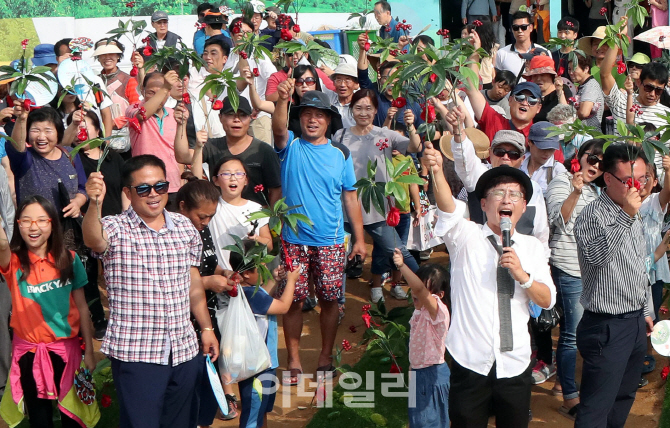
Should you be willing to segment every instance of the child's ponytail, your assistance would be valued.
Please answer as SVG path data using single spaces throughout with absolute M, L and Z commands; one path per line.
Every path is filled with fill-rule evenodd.
M 439 295 L 440 292 L 445 292 L 441 300 L 447 307 L 451 314 L 450 279 L 450 274 L 448 270 L 442 266 L 437 264 L 425 264 L 420 267 L 416 274 L 427 287 L 432 294 Z

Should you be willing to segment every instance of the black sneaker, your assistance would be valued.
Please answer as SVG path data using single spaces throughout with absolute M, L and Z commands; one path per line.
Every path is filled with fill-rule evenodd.
M 104 321 L 99 323 L 94 326 L 95 329 L 94 334 L 94 339 L 100 341 L 104 339 L 107 329 L 107 321 Z
M 306 312 L 310 311 L 316 307 L 318 302 L 316 296 L 307 296 L 304 301 L 303 303 L 302 312 Z
M 345 270 L 348 279 L 356 279 L 362 276 L 364 260 L 362 260 L 360 256 L 356 255 L 353 259 L 348 261 Z

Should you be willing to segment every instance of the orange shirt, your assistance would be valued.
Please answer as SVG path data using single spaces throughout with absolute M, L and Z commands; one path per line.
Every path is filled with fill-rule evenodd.
M 78 335 L 80 324 L 80 316 L 72 295 L 72 291 L 83 287 L 87 282 L 87 277 L 85 269 L 78 255 L 73 253 L 74 280 L 62 284 L 60 280 L 60 271 L 54 267 L 52 253 L 45 260 L 32 253 L 28 251 L 31 267 L 27 279 L 21 280 L 22 271 L 18 256 L 13 252 L 8 269 L 0 269 L 0 273 L 5 277 L 12 297 L 12 311 L 11 326 L 16 334 L 22 339 L 32 343 L 50 343 L 60 339 L 74 337 Z

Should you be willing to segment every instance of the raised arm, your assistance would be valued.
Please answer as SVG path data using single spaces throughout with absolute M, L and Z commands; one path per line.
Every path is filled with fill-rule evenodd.
M 670 201 L 670 156 L 665 155 L 662 159 L 662 167 L 664 171 L 664 176 L 663 187 L 659 195 L 659 202 L 664 213 L 667 212 L 667 206 Z M 652 167 L 656 167 L 653 164 Z
M 283 149 L 288 144 L 288 131 L 287 127 L 288 119 L 288 111 L 289 101 L 293 95 L 294 89 L 295 79 L 290 78 L 278 85 L 277 91 L 279 95 L 275 112 L 272 116 L 272 128 L 274 139 L 275 148 L 279 150 Z
M 433 148 L 432 142 L 426 142 L 425 147 L 421 161 L 432 173 L 434 180 L 433 186 L 435 198 L 439 210 L 448 213 L 453 213 L 456 209 L 456 205 L 453 199 L 451 189 L 444 175 L 442 167 L 442 155 L 440 151 Z
M 601 83 L 604 95 L 610 95 L 612 89 L 616 87 L 616 81 L 612 73 L 612 69 L 616 61 L 618 49 L 609 48 L 606 52 L 605 56 L 601 64 L 600 71 Z M 622 37 L 627 37 L 627 26 L 625 23 L 621 31 Z M 622 20 L 627 20 L 627 17 L 623 17 Z
M 177 85 L 179 82 L 179 77 L 173 69 L 165 73 L 163 86 L 156 92 L 154 96 L 147 100 L 144 104 L 145 111 L 144 116 L 150 118 L 159 111 L 165 98 L 170 92 L 173 86 Z M 142 114 L 138 111 L 135 116 L 141 124 L 144 120 Z
M 99 172 L 92 172 L 89 176 L 86 186 L 87 193 L 91 202 L 84 216 L 82 225 L 84 244 L 95 252 L 102 253 L 107 249 L 108 243 L 107 233 L 103 230 L 102 225 L 100 220 L 101 214 L 99 210 L 102 206 L 106 191 L 106 187 L 103 179 L 103 175 Z
M 257 110 L 273 114 L 275 110 L 275 104 L 271 101 L 266 101 L 261 99 L 256 89 L 255 82 L 255 78 L 251 71 L 250 71 L 248 67 L 241 70 L 241 75 L 245 80 L 249 89 L 249 95 L 252 107 Z
M 202 154 L 203 147 L 207 140 L 207 132 L 204 128 L 196 133 L 196 142 L 195 147 L 192 151 L 191 170 L 192 174 L 199 179 L 203 177 L 203 152 Z
M 368 33 L 361 33 L 358 37 L 357 42 L 359 49 L 359 53 L 357 66 L 358 70 L 368 70 L 369 63 L 367 57 L 367 52 L 365 49 L 365 44 L 369 42 Z
M 481 59 L 479 55 L 475 53 L 469 59 L 472 63 L 468 66 L 474 71 L 477 76 L 477 80 L 475 81 L 468 79 L 467 85 L 465 85 L 465 90 L 473 109 L 477 122 L 481 119 L 483 112 L 487 102 L 483 94 L 479 90 L 480 79 L 479 75 L 480 63 Z M 481 41 L 477 32 L 473 30 L 470 34 L 471 42 L 476 49 L 481 48 Z
M 305 267 L 300 265 L 292 271 L 286 272 L 287 279 L 286 281 L 286 285 L 282 294 L 279 299 L 274 299 L 267 311 L 267 315 L 279 315 L 286 314 L 290 308 L 293 302 L 295 287 L 295 285 L 299 278 L 301 272 Z
M 21 103 L 15 100 L 13 115 L 16 117 L 15 125 L 12 131 L 12 144 L 18 152 L 25 152 L 26 148 L 27 134 L 28 130 L 26 129 L 27 123 L 27 118 L 29 114 L 28 110 L 24 109 Z
M 189 148 L 186 132 L 187 123 L 189 115 L 188 109 L 180 103 L 174 110 L 174 117 L 177 124 L 177 129 L 175 135 L 174 147 L 175 153 L 175 159 L 180 163 L 185 164 L 189 164 L 192 162 L 193 154 L 193 150 Z

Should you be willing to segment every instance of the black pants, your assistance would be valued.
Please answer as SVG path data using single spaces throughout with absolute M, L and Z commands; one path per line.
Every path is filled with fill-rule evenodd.
M 528 426 L 530 405 L 532 378 L 532 366 L 530 366 L 521 374 L 512 378 L 496 378 L 496 363 L 486 377 L 463 367 L 453 360 L 451 371 L 451 390 L 449 396 L 449 411 L 452 427 L 463 428 L 487 428 L 489 415 L 494 414 L 496 418 L 496 427 L 501 428 L 524 428 Z
M 37 387 L 32 373 L 35 354 L 29 351 L 19 359 L 20 379 L 27 411 L 31 428 L 53 428 L 53 405 L 56 400 L 42 399 L 37 397 Z M 54 373 L 54 381 L 59 394 L 60 390 L 60 383 L 65 366 L 64 362 L 59 356 L 52 352 L 49 352 Z M 62 412 L 60 412 L 61 424 L 62 428 L 81 428 L 78 423 Z
M 136 362 L 124 362 L 111 358 L 112 375 L 114 380 L 120 407 L 120 427 L 127 428 L 188 428 L 196 426 L 197 420 L 197 402 L 193 398 L 202 379 L 203 367 L 204 360 L 200 354 L 192 359 L 176 366 L 168 365 L 164 365 Z
M 613 318 L 607 315 L 596 314 L 585 311 L 577 329 L 577 347 L 583 359 L 582 380 L 579 405 L 575 424 L 575 428 L 586 427 L 593 428 L 606 427 L 610 428 L 623 427 L 635 398 L 641 376 L 644 358 L 647 348 L 646 326 L 643 314 L 639 311 L 630 318 Z
M 88 282 L 84 288 L 85 296 L 87 303 L 88 303 L 92 321 L 96 329 L 105 325 L 106 321 L 105 316 L 104 309 L 102 305 L 98 282 L 99 267 L 97 259 L 89 255 L 85 264 Z
M 546 365 L 551 365 L 553 361 L 553 347 L 552 334 L 551 330 L 544 331 L 540 331 L 537 327 L 535 323 L 531 321 L 530 323 L 531 327 L 531 336 L 534 346 L 537 351 L 536 358 L 539 361 L 543 361 Z

